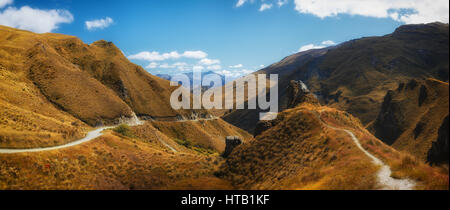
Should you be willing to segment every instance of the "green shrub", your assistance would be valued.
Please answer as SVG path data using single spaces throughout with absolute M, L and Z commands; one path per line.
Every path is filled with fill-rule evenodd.
M 208 155 L 210 155 L 216 153 L 216 151 L 210 148 L 206 148 L 202 145 L 198 144 L 194 144 L 188 140 L 174 139 L 176 143 L 183 146 L 187 148 L 195 151 L 201 154 Z
M 128 137 L 133 138 L 135 137 L 129 126 L 125 124 L 122 124 L 118 126 L 113 129 L 113 131 L 122 135 L 123 136 L 124 136 Z

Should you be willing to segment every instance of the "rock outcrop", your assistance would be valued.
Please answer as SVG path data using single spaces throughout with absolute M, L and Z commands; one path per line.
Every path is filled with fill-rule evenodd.
M 439 129 L 437 141 L 433 142 L 432 146 L 428 153 L 427 161 L 432 164 L 449 163 L 449 116 L 447 116 Z
M 444 153 L 442 145 L 445 145 L 445 133 L 441 128 L 445 117 L 448 116 L 449 96 L 448 83 L 433 79 L 419 80 L 413 79 L 399 85 L 395 91 L 388 91 L 385 97 L 378 117 L 375 121 L 369 128 L 376 137 L 388 144 L 399 150 L 406 151 L 425 161 L 429 161 L 431 163 L 444 161 L 440 155 Z M 448 141 L 447 143 L 447 155 L 448 153 Z
M 300 104 L 304 103 L 308 103 L 316 105 L 320 105 L 319 101 L 315 95 L 311 93 L 307 86 L 300 80 L 296 81 L 291 79 L 288 89 L 289 98 L 289 102 L 287 108 L 289 109 L 294 108 Z M 276 119 L 272 120 L 261 120 L 256 124 L 254 132 L 255 137 L 259 135 L 265 131 L 275 126 L 285 118 L 282 114 L 279 114 Z
M 288 91 L 289 99 L 288 108 L 293 108 L 299 104 L 306 102 L 314 104 L 319 104 L 319 102 L 315 95 L 312 94 L 308 88 L 301 80 L 295 81 L 296 80 L 291 80 L 288 87 Z
M 224 153 L 221 155 L 225 158 L 227 158 L 236 147 L 242 144 L 242 141 L 240 137 L 234 136 L 227 136 L 225 140 L 226 144 L 226 147 Z
M 287 109 L 292 95 L 288 90 L 291 80 L 300 80 L 307 84 L 310 90 L 319 97 L 321 104 L 337 108 L 358 117 L 364 125 L 369 125 L 376 119 L 380 111 L 383 98 L 388 90 L 395 90 L 398 82 L 413 79 L 433 78 L 443 81 L 448 81 L 449 69 L 449 31 L 448 24 L 435 23 L 415 25 L 406 25 L 402 26 L 392 34 L 378 37 L 367 37 L 346 42 L 329 48 L 317 49 L 296 53 L 253 74 L 279 74 L 279 99 L 280 111 Z M 224 119 L 234 125 L 253 133 L 261 110 L 238 109 L 224 115 Z M 432 91 L 428 88 L 421 99 L 427 101 L 429 97 L 433 97 Z
M 277 115 L 277 119 L 268 121 L 268 120 L 259 121 L 256 126 L 255 128 L 254 135 L 255 137 L 261 134 L 265 131 L 269 129 L 278 124 L 278 123 L 280 120 L 279 119 Z

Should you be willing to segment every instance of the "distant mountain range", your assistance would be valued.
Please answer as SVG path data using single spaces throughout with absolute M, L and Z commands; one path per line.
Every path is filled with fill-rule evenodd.
M 112 42 L 101 40 L 87 45 L 76 37 L 51 33 L 41 34 L 0 26 L 0 189 L 156 189 L 188 190 L 219 189 L 260 189 L 264 190 L 287 189 L 359 190 L 376 189 L 448 189 L 448 147 L 449 143 L 448 126 L 449 24 L 433 23 L 418 25 L 403 25 L 391 34 L 380 37 L 370 37 L 349 41 L 333 47 L 297 53 L 255 73 L 278 74 L 280 112 L 275 119 L 259 121 L 259 113 L 266 110 L 237 110 L 173 109 L 170 103 L 171 94 L 177 87 L 170 87 L 170 75 L 153 76 L 141 67 L 130 62 Z M 202 78 L 215 73 L 210 71 L 202 73 Z M 189 80 L 193 83 L 193 73 L 188 73 Z M 126 123 L 130 118 L 138 124 Z M 433 164 L 445 164 L 436 168 Z M 219 75 L 224 84 L 224 75 Z M 209 84 L 202 89 L 212 88 Z
M 365 124 L 369 124 L 375 120 L 380 110 L 386 91 L 396 89 L 400 82 L 405 82 L 415 78 L 433 78 L 443 81 L 448 81 L 449 75 L 449 24 L 435 23 L 429 24 L 405 25 L 398 28 L 394 33 L 379 37 L 369 37 L 353 40 L 328 48 L 311 50 L 294 54 L 255 73 L 279 74 L 279 102 L 281 110 L 286 109 L 288 101 L 287 92 L 289 81 L 294 80 L 302 80 L 314 94 L 318 96 L 322 104 L 348 111 L 359 118 Z M 254 110 L 238 110 L 224 117 L 226 120 L 240 127 L 252 132 L 257 120 L 249 116 L 257 116 Z
M 448 113 L 448 90 L 449 70 L 449 25 L 441 23 L 424 24 L 399 26 L 392 34 L 378 37 L 367 37 L 349 41 L 333 47 L 311 50 L 294 54 L 270 66 L 255 73 L 279 74 L 279 102 L 281 111 L 290 108 L 289 104 L 292 100 L 289 90 L 290 81 L 303 81 L 318 98 L 323 105 L 344 110 L 359 118 L 365 126 L 369 127 L 377 137 L 397 148 L 408 151 L 425 160 L 433 142 L 438 139 L 438 131 Z M 258 122 L 259 110 L 244 109 L 228 112 L 223 117 L 227 122 L 253 133 Z M 428 95 L 424 100 L 423 105 L 418 102 L 421 94 Z M 415 88 L 407 88 L 411 80 L 416 82 Z M 397 91 L 400 85 L 406 86 L 401 91 Z M 444 133 L 440 136 L 449 135 Z M 448 136 L 446 141 L 448 146 Z
M 221 78 L 222 84 L 225 84 L 226 80 L 225 81 L 225 76 L 212 71 L 208 71 L 206 72 L 202 72 L 201 75 L 202 80 L 195 82 L 201 82 L 205 76 L 210 75 L 217 75 Z M 192 89 L 194 83 L 193 72 L 190 72 L 186 73 L 180 73 L 189 77 L 191 86 Z M 157 74 L 155 75 L 163 79 L 171 81 L 170 80 L 172 79 L 172 75 L 166 74 Z M 204 85 L 203 84 L 202 89 L 208 89 L 212 87 L 214 85 L 212 84 L 208 85 Z M 222 86 L 220 85 L 218 85 L 218 86 Z M 217 87 L 217 83 L 216 85 Z

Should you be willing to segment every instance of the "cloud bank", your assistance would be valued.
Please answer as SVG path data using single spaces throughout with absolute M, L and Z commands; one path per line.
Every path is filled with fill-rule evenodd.
M 6 6 L 7 5 L 14 3 L 13 2 L 13 0 L 0 0 L 0 9 Z
M 295 10 L 304 14 L 311 14 L 320 18 L 333 17 L 341 14 L 356 15 L 378 18 L 390 18 L 396 21 L 408 24 L 419 23 L 427 23 L 437 21 L 448 23 L 449 21 L 449 4 L 448 0 L 341 0 L 337 1 L 319 0 L 295 0 Z
M 149 62 L 156 61 L 162 61 L 172 59 L 188 58 L 195 59 L 201 59 L 206 58 L 208 54 L 202 51 L 185 51 L 185 52 L 181 54 L 176 51 L 174 51 L 167 53 L 160 53 L 155 51 L 151 52 L 147 51 L 144 51 L 127 57 L 130 59 L 139 60 L 151 61 Z
M 73 22 L 74 18 L 72 14 L 68 10 L 58 9 L 44 10 L 32 8 L 28 6 L 24 6 L 20 8 L 10 6 L 1 11 L 0 12 L 0 25 L 4 25 L 20 29 L 32 31 L 38 33 L 44 33 L 53 31 L 58 28 L 60 24 Z M 0 9 L 8 5 L 13 4 L 13 0 L 0 0 Z
M 356 15 L 377 18 L 389 18 L 398 22 L 409 24 L 428 23 L 438 21 L 446 23 L 449 23 L 449 0 L 293 0 L 295 5 L 294 9 L 300 13 L 313 15 L 321 18 L 334 17 L 340 15 Z M 253 3 L 257 2 L 261 3 L 258 11 L 264 11 L 272 8 L 275 3 L 279 7 L 288 4 L 289 0 L 237 0 L 236 7 L 240 7 L 247 3 Z

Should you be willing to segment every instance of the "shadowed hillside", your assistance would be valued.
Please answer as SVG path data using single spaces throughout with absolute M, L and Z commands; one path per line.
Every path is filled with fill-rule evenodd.
M 279 102 L 281 110 L 287 109 L 289 99 L 288 90 L 289 80 L 300 80 L 306 83 L 313 93 L 318 96 L 322 104 L 347 111 L 360 119 L 365 125 L 376 119 L 387 91 L 396 89 L 399 82 L 405 82 L 413 78 L 420 79 L 433 78 L 448 82 L 449 62 L 448 58 L 449 54 L 449 29 L 448 24 L 436 23 L 417 25 L 405 25 L 398 28 L 394 33 L 379 37 L 368 37 L 349 41 L 333 47 L 302 52 L 287 57 L 281 61 L 255 73 L 279 74 Z M 237 110 L 223 116 L 225 120 L 250 132 L 254 131 L 259 110 Z
M 84 43 L 76 37 L 51 33 L 41 34 L 0 26 L 0 104 L 2 108 L 0 114 L 0 147 L 25 147 L 46 146 L 64 143 L 83 136 L 89 126 L 94 126 L 115 124 L 125 119 L 135 117 L 134 113 L 147 118 L 164 117 L 192 116 L 191 111 L 182 110 L 178 111 L 173 110 L 170 105 L 170 94 L 176 87 L 170 87 L 169 82 L 150 74 L 140 67 L 128 61 L 121 51 L 110 42 L 98 41 L 89 45 Z M 200 111 L 195 112 L 205 115 L 205 111 Z
M 212 174 L 223 160 L 217 152 L 205 153 L 179 145 L 175 141 L 159 131 L 149 124 L 146 124 L 126 129 L 126 133 L 116 129 L 105 131 L 105 134 L 94 141 L 68 148 L 46 152 L 9 154 L 0 154 L 0 189 L 19 189 L 32 190 L 58 189 L 127 190 L 137 190 L 188 189 L 233 189 L 228 181 L 216 178 Z M 172 151 L 167 145 L 176 150 Z
M 405 83 L 400 83 L 397 89 L 388 92 L 384 99 L 381 110 L 376 121 L 368 127 L 375 135 L 386 143 L 399 150 L 407 151 L 421 159 L 426 161 L 432 146 L 432 142 L 437 141 L 438 137 L 439 129 L 444 123 L 444 119 L 449 116 L 449 88 L 448 83 L 443 82 L 433 79 L 426 80 L 411 80 Z M 431 152 L 430 156 L 442 156 L 441 152 Z M 442 140 L 448 142 L 448 135 L 446 140 Z M 448 163 L 448 154 L 446 163 Z M 440 149 L 435 151 L 442 151 Z
M 352 132 L 358 139 L 363 148 L 378 158 L 391 168 L 392 174 L 386 174 L 393 180 L 412 180 L 415 184 L 414 189 L 448 189 L 448 169 L 434 168 L 408 154 L 398 152 L 370 134 L 358 119 L 345 112 L 339 111 L 333 108 L 323 107 L 316 104 L 304 103 L 296 107 L 283 112 L 251 142 L 235 149 L 216 174 L 220 177 L 230 181 L 236 187 L 240 189 L 313 189 L 339 190 L 384 189 L 393 189 L 378 180 L 380 167 L 374 164 L 369 157 L 361 151 L 347 133 L 340 129 L 346 129 Z

